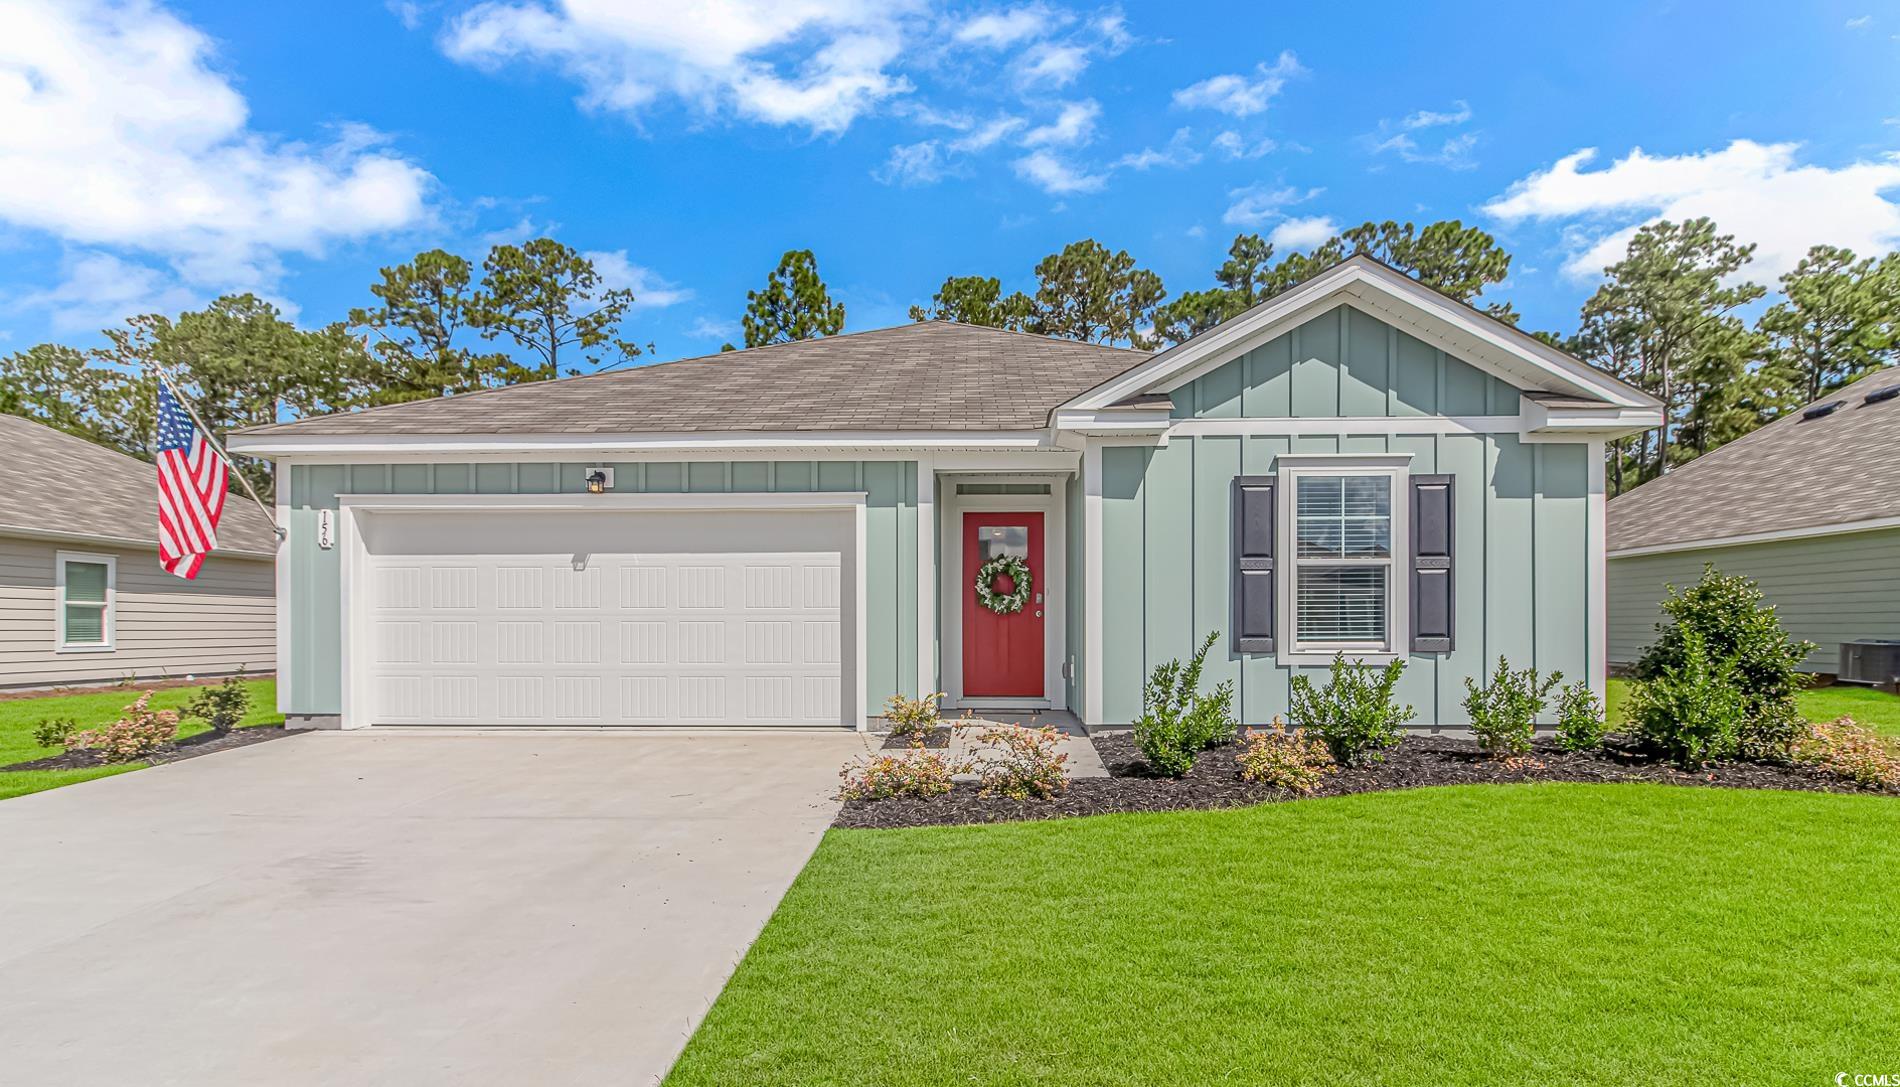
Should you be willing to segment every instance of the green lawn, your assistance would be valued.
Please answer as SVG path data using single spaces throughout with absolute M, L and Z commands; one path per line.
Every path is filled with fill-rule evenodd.
M 1850 716 L 1862 725 L 1900 738 L 1900 697 L 1867 688 L 1848 686 L 1830 686 L 1803 691 L 1797 697 L 1797 702 L 1804 716 L 1813 721 L 1831 721 L 1841 716 Z M 1614 728 L 1623 722 L 1623 709 L 1631 681 L 1624 679 L 1610 679 L 1607 693 L 1607 716 Z
M 117 688 L 106 690 L 29 699 L 0 700 L 0 766 L 58 754 L 58 749 L 38 746 L 31 735 L 41 718 L 71 716 L 85 729 L 107 725 L 118 719 L 120 710 L 137 698 L 138 690 Z M 0 800 L 137 769 L 146 764 L 72 770 L 24 771 L 0 771 Z M 245 681 L 252 694 L 252 708 L 239 727 L 282 724 L 283 715 L 276 710 L 274 679 Z M 177 709 L 201 688 L 176 688 L 155 692 L 151 705 L 159 709 Z M 207 730 L 199 721 L 183 721 L 178 734 L 183 738 Z
M 995 826 L 829 833 L 666 1081 L 673 1087 L 740 1084 L 987 1085 L 1830 1083 L 1839 1070 L 1892 1070 L 1900 1031 L 1900 909 L 1891 878 L 1900 868 L 1900 802 L 1891 798 L 1653 786 L 1555 784 L 1440 788 L 1294 802 L 1233 811 L 1116 816 Z

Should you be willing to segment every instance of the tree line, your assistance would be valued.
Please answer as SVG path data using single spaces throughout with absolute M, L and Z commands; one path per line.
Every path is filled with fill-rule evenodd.
M 588 256 L 549 237 L 493 247 L 480 265 L 438 248 L 380 272 L 367 304 L 320 328 L 302 328 L 253 294 L 230 295 L 175 317 L 145 313 L 104 332 L 107 345 L 86 350 L 48 342 L 0 359 L 0 407 L 149 460 L 154 427 L 155 366 L 173 376 L 216 433 L 297 417 L 450 395 L 613 368 L 654 350 L 623 332 L 635 295 L 607 284 Z M 1614 443 L 1607 454 L 1611 493 L 1620 493 L 1895 359 L 1900 343 L 1900 255 L 1867 258 L 1819 245 L 1778 283 L 1780 299 L 1747 321 L 1742 314 L 1768 292 L 1742 275 L 1755 250 L 1699 219 L 1643 227 L 1582 308 L 1575 333 L 1532 333 L 1663 399 L 1670 426 Z M 1004 293 L 998 277 L 954 274 L 909 315 L 1151 350 L 1193 337 L 1355 254 L 1367 254 L 1510 324 L 1519 322 L 1510 305 L 1482 300 L 1484 290 L 1506 281 L 1512 258 L 1489 233 L 1450 219 L 1428 224 L 1363 222 L 1304 252 L 1280 253 L 1258 234 L 1238 234 L 1208 286 L 1169 299 L 1159 274 L 1090 238 L 1074 242 L 1033 265 L 1034 289 Z M 831 297 L 810 249 L 786 252 L 761 289 L 748 292 L 741 322 L 747 348 L 843 332 L 846 308 Z M 245 463 L 246 475 L 268 492 L 268 466 Z

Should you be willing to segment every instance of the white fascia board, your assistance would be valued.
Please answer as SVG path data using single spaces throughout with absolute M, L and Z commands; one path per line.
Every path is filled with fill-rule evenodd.
M 714 492 L 505 494 L 339 495 L 339 507 L 352 511 L 455 511 L 460 510 L 589 511 L 748 510 L 794 510 L 854 508 L 866 504 L 867 491 L 834 492 Z
M 1611 550 L 1606 554 L 1610 559 L 1628 558 L 1667 553 L 1815 538 L 1889 529 L 1900 528 L 1900 517 L 1888 517 L 1853 522 L 1808 526 L 1725 537 L 1707 538 Z
M 1169 409 L 1132 411 L 1127 409 L 1075 410 L 1071 409 L 1055 412 L 1054 429 L 1088 436 L 1161 435 L 1166 433 L 1175 420 Z
M 313 457 L 341 454 L 387 457 L 552 454 L 593 457 L 613 454 L 756 451 L 813 453 L 864 450 L 1030 450 L 1052 447 L 1048 430 L 1022 431 L 766 432 L 670 432 L 611 434 L 592 433 L 363 435 L 238 434 L 229 439 L 230 451 L 252 456 Z
M 1406 276 L 1367 259 L 1353 258 L 1221 325 L 1165 352 L 1062 406 L 1059 410 L 1102 408 L 1135 394 L 1168 391 L 1343 302 L 1397 325 L 1518 386 L 1549 387 L 1624 407 L 1657 408 L 1660 403 L 1649 395 L 1444 296 Z

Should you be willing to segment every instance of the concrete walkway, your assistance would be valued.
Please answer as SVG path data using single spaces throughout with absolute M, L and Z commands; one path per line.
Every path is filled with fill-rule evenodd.
M 837 768 L 863 745 L 855 734 L 312 734 L 0 802 L 0 1081 L 25 1084 L 644 1084 L 661 1078 L 834 816 Z

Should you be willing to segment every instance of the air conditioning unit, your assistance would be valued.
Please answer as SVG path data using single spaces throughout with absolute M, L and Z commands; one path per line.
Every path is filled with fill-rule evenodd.
M 1842 682 L 1889 686 L 1900 680 L 1900 640 L 1867 639 L 1841 643 L 1837 679 Z

